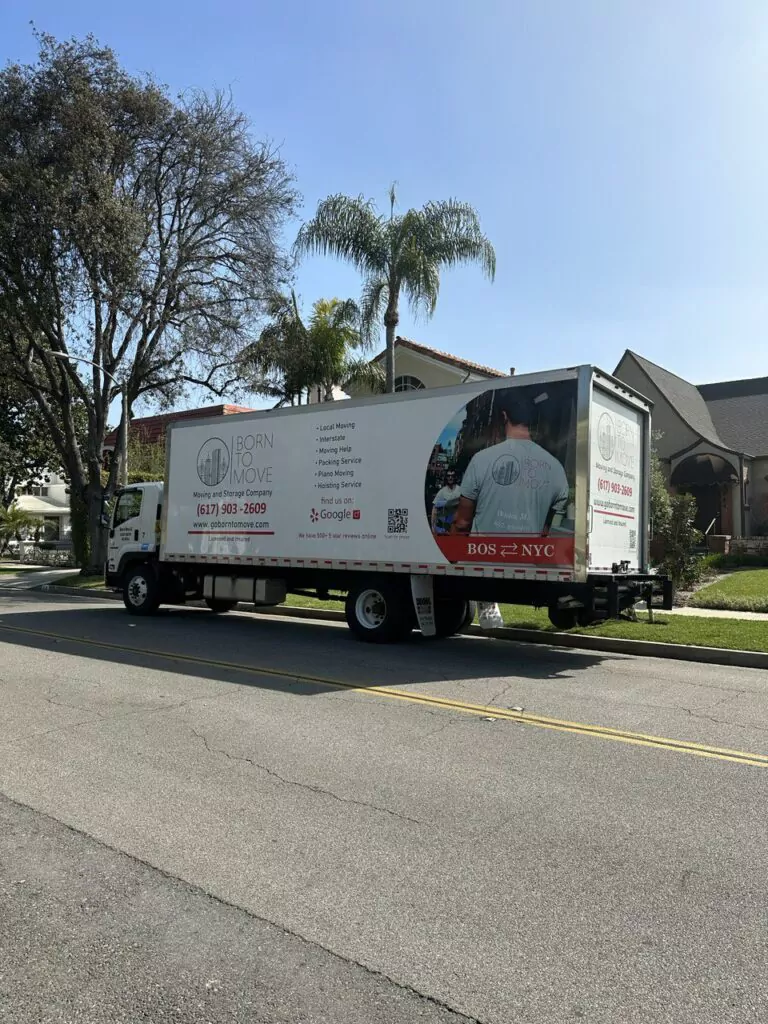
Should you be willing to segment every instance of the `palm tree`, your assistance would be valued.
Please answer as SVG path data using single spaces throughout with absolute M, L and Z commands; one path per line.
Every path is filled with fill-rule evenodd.
M 262 331 L 257 341 L 246 348 L 240 356 L 244 374 L 248 380 L 250 389 L 256 393 L 277 399 L 276 406 L 300 404 L 309 386 L 307 382 L 308 377 L 306 328 L 302 321 L 294 291 L 288 296 L 277 294 L 271 298 L 268 310 L 270 321 Z
M 384 379 L 380 367 L 357 353 L 363 349 L 360 327 L 360 312 L 353 300 L 321 299 L 315 302 L 308 324 L 304 324 L 295 294 L 274 296 L 270 310 L 273 319 L 263 330 L 258 340 L 246 349 L 242 356 L 252 391 L 278 399 L 276 405 L 301 404 L 303 396 L 318 388 L 323 401 L 332 400 L 334 389 L 356 386 L 376 392 L 383 390 Z
M 5 508 L 0 507 L 0 552 L 4 551 L 12 540 L 21 540 L 24 533 L 34 528 L 40 521 L 16 506 Z
M 394 391 L 394 348 L 401 293 L 405 293 L 414 312 L 425 311 L 429 317 L 434 313 L 439 293 L 441 270 L 463 263 L 478 262 L 486 276 L 493 281 L 497 259 L 493 247 L 481 230 L 478 215 L 472 206 L 455 200 L 429 202 L 419 210 L 411 209 L 402 214 L 395 214 L 396 194 L 394 184 L 389 191 L 390 216 L 378 213 L 372 200 L 338 194 L 319 202 L 315 217 L 301 227 L 295 246 L 297 256 L 312 253 L 331 254 L 351 262 L 364 276 L 361 321 L 362 334 L 368 338 L 382 314 L 386 332 L 386 391 Z
M 384 378 L 380 366 L 357 354 L 363 347 L 360 329 L 360 312 L 354 300 L 320 299 L 314 303 L 307 332 L 313 385 L 319 388 L 324 401 L 332 401 L 335 387 L 344 389 L 356 386 L 373 392 L 382 391 L 384 387 Z

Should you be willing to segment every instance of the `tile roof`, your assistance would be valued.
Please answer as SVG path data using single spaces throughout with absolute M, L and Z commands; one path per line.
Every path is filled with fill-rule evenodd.
M 705 401 L 719 435 L 728 446 L 740 452 L 756 456 L 768 456 L 768 377 L 757 378 L 701 385 L 697 388 Z
M 227 404 L 178 411 L 146 417 L 135 418 L 130 421 L 129 431 L 132 435 L 137 436 L 145 443 L 156 443 L 160 438 L 164 437 L 169 424 L 174 421 L 184 419 L 222 416 L 252 411 L 249 407 Z M 105 439 L 104 445 L 105 449 L 113 449 L 117 441 L 117 428 L 109 433 Z
M 494 378 L 509 377 L 508 373 L 471 361 L 413 341 L 403 337 L 398 336 L 395 341 L 396 347 L 404 348 L 451 365 L 461 370 Z M 385 352 L 380 352 L 372 361 L 384 360 Z

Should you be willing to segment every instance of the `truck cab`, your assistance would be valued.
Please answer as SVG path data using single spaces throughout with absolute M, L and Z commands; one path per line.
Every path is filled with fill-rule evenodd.
M 117 492 L 110 524 L 105 580 L 105 586 L 121 592 L 127 609 L 133 614 L 148 615 L 156 611 L 160 604 L 182 605 L 191 600 L 201 600 L 215 613 L 227 612 L 236 607 L 239 601 L 263 605 L 273 605 L 284 601 L 286 591 L 285 582 L 234 573 L 228 565 L 216 573 L 216 567 L 162 561 L 160 557 L 164 487 L 163 482 L 144 482 L 123 488 Z
M 118 589 L 123 589 L 127 574 L 136 566 L 156 561 L 159 552 L 162 508 L 164 486 L 162 482 L 145 482 L 123 488 L 116 493 L 114 507 L 110 524 L 105 579 L 106 586 Z

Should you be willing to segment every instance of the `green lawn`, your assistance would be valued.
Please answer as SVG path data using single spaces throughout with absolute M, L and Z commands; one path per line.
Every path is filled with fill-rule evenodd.
M 635 623 L 619 620 L 604 623 L 594 627 L 573 629 L 571 633 L 687 645 L 756 651 L 768 651 L 768 623 L 674 615 L 668 616 L 656 612 L 654 624 L 642 621 Z M 522 606 L 506 605 L 501 607 L 505 625 L 517 628 L 554 632 L 545 610 Z M 312 598 L 290 594 L 285 605 L 290 607 L 317 608 L 343 610 L 342 601 L 325 602 Z
M 578 634 L 686 645 L 768 652 L 768 623 L 750 621 L 706 618 L 680 615 L 666 616 L 662 613 L 656 613 L 652 624 L 642 620 L 635 623 L 622 620 L 614 620 L 587 628 L 577 628 L 569 632 Z M 546 631 L 553 631 L 545 612 L 521 606 L 502 606 L 502 612 L 506 625 L 511 627 L 540 629 Z
M 689 601 L 692 606 L 705 608 L 768 613 L 768 569 L 755 569 L 738 571 L 699 590 Z
M 103 576 L 84 576 L 79 573 L 73 573 L 75 574 L 55 579 L 55 586 L 62 586 L 87 589 L 104 589 L 105 587 Z

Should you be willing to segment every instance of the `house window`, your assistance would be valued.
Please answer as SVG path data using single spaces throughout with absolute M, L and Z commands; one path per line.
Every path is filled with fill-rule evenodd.
M 418 378 L 412 375 L 402 375 L 395 378 L 394 387 L 395 392 L 403 392 L 415 390 L 420 390 L 425 388 L 424 383 Z
M 42 536 L 44 540 L 49 541 L 60 540 L 60 518 L 57 516 L 43 516 L 43 531 Z
M 22 490 L 21 494 L 28 496 L 34 496 L 47 498 L 49 493 L 48 487 L 44 486 L 32 486 L 28 485 Z

